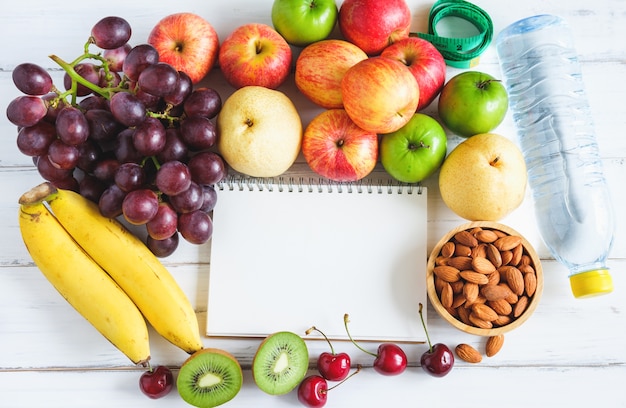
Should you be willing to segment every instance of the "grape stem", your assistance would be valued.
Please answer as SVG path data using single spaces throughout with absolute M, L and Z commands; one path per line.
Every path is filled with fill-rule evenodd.
M 59 57 L 55 55 L 50 55 L 49 57 L 65 70 L 70 77 L 72 81 L 72 93 L 74 98 L 76 94 L 75 89 L 78 83 L 84 86 L 106 98 L 109 99 L 111 98 L 111 93 L 110 89 L 106 89 L 92 83 L 81 76 L 75 71 L 73 64 L 68 63 Z M 80 61 L 84 58 L 79 58 Z

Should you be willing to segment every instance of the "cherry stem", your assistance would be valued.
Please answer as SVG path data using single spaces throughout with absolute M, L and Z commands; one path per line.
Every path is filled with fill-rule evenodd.
M 338 383 L 327 389 L 326 392 L 327 392 L 337 387 L 342 384 L 353 376 L 360 372 L 362 367 L 359 363 L 356 367 L 356 368 L 357 369 L 344 379 Z
M 433 351 L 431 341 L 428 332 L 426 328 L 426 325 L 424 320 L 422 311 L 423 307 L 422 303 L 419 303 L 419 313 L 422 324 L 426 335 L 429 346 L 429 352 L 432 352 Z
M 374 357 L 378 357 L 378 355 L 363 348 L 358 344 L 354 341 L 348 329 L 349 315 L 345 313 L 344 318 L 344 324 L 346 331 L 347 334 L 350 340 L 357 348 L 366 353 Z
M 310 331 L 316 331 L 320 333 L 322 335 L 329 345 L 331 350 L 331 354 L 335 355 L 335 352 L 332 344 L 326 335 L 320 330 L 314 326 L 310 327 L 305 333 L 307 335 L 308 335 L 312 332 Z

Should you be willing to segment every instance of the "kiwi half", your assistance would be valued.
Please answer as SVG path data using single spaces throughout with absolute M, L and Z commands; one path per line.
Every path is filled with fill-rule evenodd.
M 281 395 L 290 392 L 302 381 L 306 374 L 309 366 L 309 353 L 305 342 L 299 335 L 286 331 L 282 331 L 271 334 L 263 340 L 255 354 L 252 365 L 252 373 L 254 381 L 261 390 L 271 395 Z
M 192 354 L 181 366 L 177 379 L 177 389 L 182 399 L 193 406 L 203 408 L 215 407 L 230 401 L 241 389 L 243 382 L 243 376 L 241 366 L 234 356 L 227 352 L 216 348 L 204 348 Z

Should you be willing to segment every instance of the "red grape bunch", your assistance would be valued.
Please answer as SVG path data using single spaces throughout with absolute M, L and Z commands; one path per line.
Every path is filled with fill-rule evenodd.
M 227 175 L 227 167 L 221 156 L 213 148 L 218 140 L 214 120 L 221 109 L 222 101 L 218 92 L 209 87 L 195 87 L 187 74 L 160 60 L 157 50 L 150 44 L 129 45 L 131 26 L 124 18 L 110 16 L 98 21 L 93 27 L 82 54 L 69 63 L 54 55 L 49 57 L 64 69 L 63 87 L 57 88 L 48 72 L 37 64 L 23 63 L 15 67 L 12 75 L 15 86 L 23 94 L 11 101 L 6 110 L 7 118 L 18 128 L 17 145 L 21 153 L 31 157 L 41 177 L 60 188 L 71 189 L 97 203 L 102 214 L 111 218 L 122 217 L 131 225 L 146 225 L 147 245 L 157 256 L 164 257 L 173 253 L 178 246 L 180 234 L 189 243 L 201 244 L 209 240 L 213 229 L 211 214 L 217 200 L 215 185 Z M 99 48 L 96 52 L 89 51 L 92 46 Z

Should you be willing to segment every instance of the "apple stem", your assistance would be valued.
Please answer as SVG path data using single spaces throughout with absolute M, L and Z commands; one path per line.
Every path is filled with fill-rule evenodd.
M 433 350 L 432 348 L 432 344 L 427 330 L 426 325 L 424 320 L 422 311 L 423 307 L 422 303 L 419 303 L 419 313 L 422 324 L 426 335 L 429 346 L 429 352 L 433 353 L 432 352 Z
M 331 350 L 331 354 L 335 355 L 335 352 L 332 344 L 326 335 L 320 330 L 314 326 L 310 327 L 305 333 L 307 335 L 309 335 L 312 331 L 316 331 L 318 332 L 322 335 L 329 345 Z
M 346 331 L 347 334 L 351 342 L 360 350 L 374 357 L 378 357 L 378 355 L 363 348 L 358 344 L 354 341 L 348 329 L 349 316 L 348 314 L 344 314 L 344 324 Z
M 491 82 L 501 82 L 501 80 L 495 79 L 489 79 L 482 81 L 478 82 L 477 86 L 480 90 L 484 90 L 489 86 Z
M 327 392 L 337 387 L 342 384 L 353 376 L 360 372 L 360 371 L 362 367 L 359 363 L 356 367 L 356 368 L 357 369 L 344 379 L 342 380 L 338 383 L 327 389 L 326 392 Z

